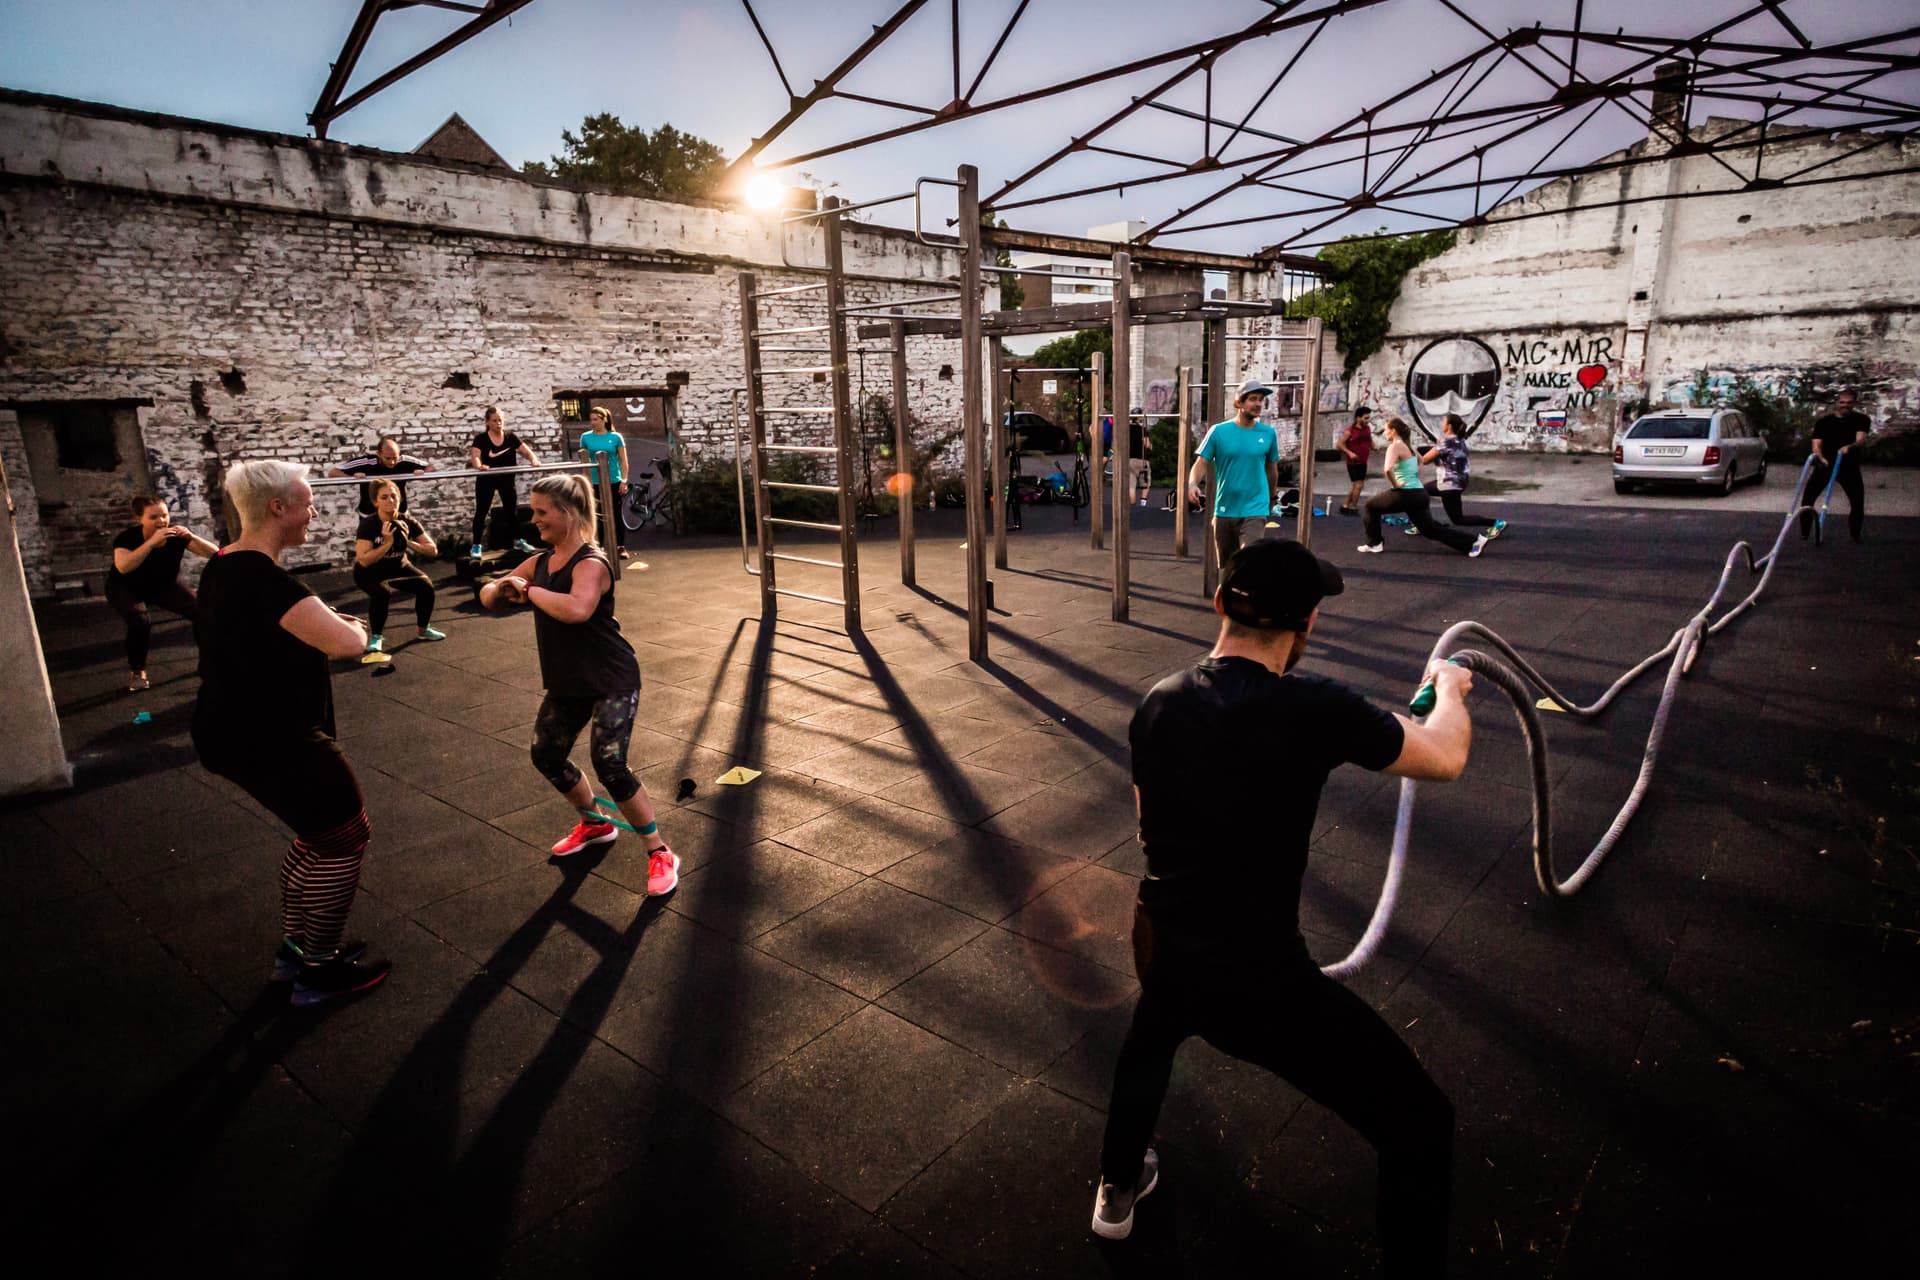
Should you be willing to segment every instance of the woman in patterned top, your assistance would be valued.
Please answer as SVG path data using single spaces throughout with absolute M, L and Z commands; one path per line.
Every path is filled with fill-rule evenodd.
M 1421 463 L 1438 465 L 1435 487 L 1450 523 L 1456 526 L 1471 526 L 1488 528 L 1488 537 L 1498 537 L 1506 527 L 1506 521 L 1462 512 L 1461 499 L 1470 482 L 1470 458 L 1465 439 L 1465 424 L 1458 414 L 1447 413 L 1443 421 L 1443 437 L 1436 445 L 1421 454 Z

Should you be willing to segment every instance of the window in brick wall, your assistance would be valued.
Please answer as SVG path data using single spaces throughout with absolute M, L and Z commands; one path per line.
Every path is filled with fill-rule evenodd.
M 78 403 L 47 408 L 46 417 L 56 443 L 58 464 L 62 469 L 103 472 L 113 472 L 119 469 L 121 460 L 116 441 L 114 406 L 94 403 Z

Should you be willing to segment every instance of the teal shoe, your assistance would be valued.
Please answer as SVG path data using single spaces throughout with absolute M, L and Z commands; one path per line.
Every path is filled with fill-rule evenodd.
M 374 653 L 383 651 L 383 636 L 380 634 L 374 634 L 370 636 L 365 652 Z
M 422 641 L 434 642 L 443 640 L 447 638 L 445 633 L 429 626 L 420 629 L 417 638 Z
M 1488 529 L 1486 536 L 1490 539 L 1499 537 L 1504 531 L 1508 523 L 1504 520 L 1496 520 L 1494 524 Z

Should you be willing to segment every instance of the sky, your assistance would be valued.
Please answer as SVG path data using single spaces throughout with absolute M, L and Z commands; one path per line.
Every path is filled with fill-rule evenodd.
M 512 163 L 549 157 L 585 115 L 605 111 L 647 128 L 666 122 L 714 141 L 733 156 L 786 109 L 787 95 L 739 0 L 540 0 L 336 121 L 330 136 L 354 144 L 409 151 L 456 110 Z M 300 135 L 361 0 L 0 0 L 0 86 Z M 1334 18 L 1248 123 L 1253 130 L 1291 138 L 1312 137 L 1472 49 L 1484 38 L 1437 0 L 1391 0 Z M 950 177 L 960 163 L 976 164 L 988 194 L 1172 73 L 1173 64 L 799 166 L 815 183 L 856 201 L 905 191 L 919 175 Z M 1264 0 L 1034 0 L 976 93 L 977 102 L 1235 30 L 1275 10 Z M 899 0 L 757 0 L 756 7 L 792 84 L 803 93 L 898 7 Z M 1284 144 L 1247 132 L 1222 152 L 1221 171 L 1006 212 L 1012 226 L 1079 234 L 1089 226 L 1135 218 L 1155 223 L 1244 173 L 1234 160 Z M 932 0 L 842 86 L 854 92 L 938 108 L 952 98 L 951 6 Z M 1434 221 L 1370 209 L 1308 232 L 1320 214 L 1160 238 L 1165 245 L 1242 253 L 1287 239 L 1304 246 L 1347 232 L 1432 227 Z M 1309 28 L 1246 44 L 1220 58 L 1212 84 L 1211 114 L 1239 121 L 1308 39 Z M 1750 6 L 1740 0 L 1584 0 L 1585 27 L 1684 36 Z M 1786 11 L 1816 43 L 1914 24 L 1915 0 L 1788 0 Z M 923 117 L 839 100 L 818 106 L 766 153 L 774 160 Z M 464 15 L 422 5 L 383 18 L 351 84 L 361 83 L 462 24 Z M 1142 110 L 1098 140 L 1123 152 L 1189 161 L 1206 152 L 1207 126 L 1167 112 Z M 1082 152 L 1007 198 L 1016 199 L 1170 170 L 1152 162 Z M 1639 139 L 1646 127 L 1616 107 L 1603 107 L 1554 153 L 1553 164 L 1589 162 Z M 960 6 L 962 81 L 972 82 L 1019 0 L 965 0 Z M 1454 0 L 1470 19 L 1497 33 L 1538 20 L 1570 26 L 1576 0 Z M 1318 201 L 1256 187 L 1217 201 L 1190 222 L 1269 215 Z M 1380 164 L 1354 148 L 1335 166 L 1296 179 L 1303 189 L 1346 195 Z M 1476 90 L 1469 107 L 1539 95 L 1541 81 L 1509 59 Z M 1517 174 L 1573 127 L 1584 110 L 1488 156 Z M 1414 156 L 1395 180 L 1430 171 L 1473 145 L 1471 136 Z M 1172 106 L 1203 113 L 1210 100 L 1198 75 L 1164 99 Z M 1426 120 L 1444 89 L 1439 85 L 1380 119 Z M 1725 38 L 1780 43 L 1784 34 L 1764 16 L 1726 33 Z M 1881 80 L 1875 92 L 1920 101 L 1920 72 Z M 1403 203 L 1455 216 L 1466 213 L 1464 193 Z M 1597 75 L 1627 56 L 1588 45 L 1580 64 Z M 951 216 L 951 196 L 929 196 L 928 222 Z M 1754 117 L 1757 105 L 1721 102 L 1712 114 Z M 881 222 L 911 218 L 910 205 L 875 213 Z M 1330 0 L 1302 0 L 1298 13 L 1326 7 Z

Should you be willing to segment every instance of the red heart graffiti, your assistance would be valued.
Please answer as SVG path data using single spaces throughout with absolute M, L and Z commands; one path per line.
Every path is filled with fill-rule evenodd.
M 1607 375 L 1607 367 L 1599 363 L 1580 367 L 1576 374 L 1576 378 L 1583 390 L 1590 391 L 1604 380 Z

